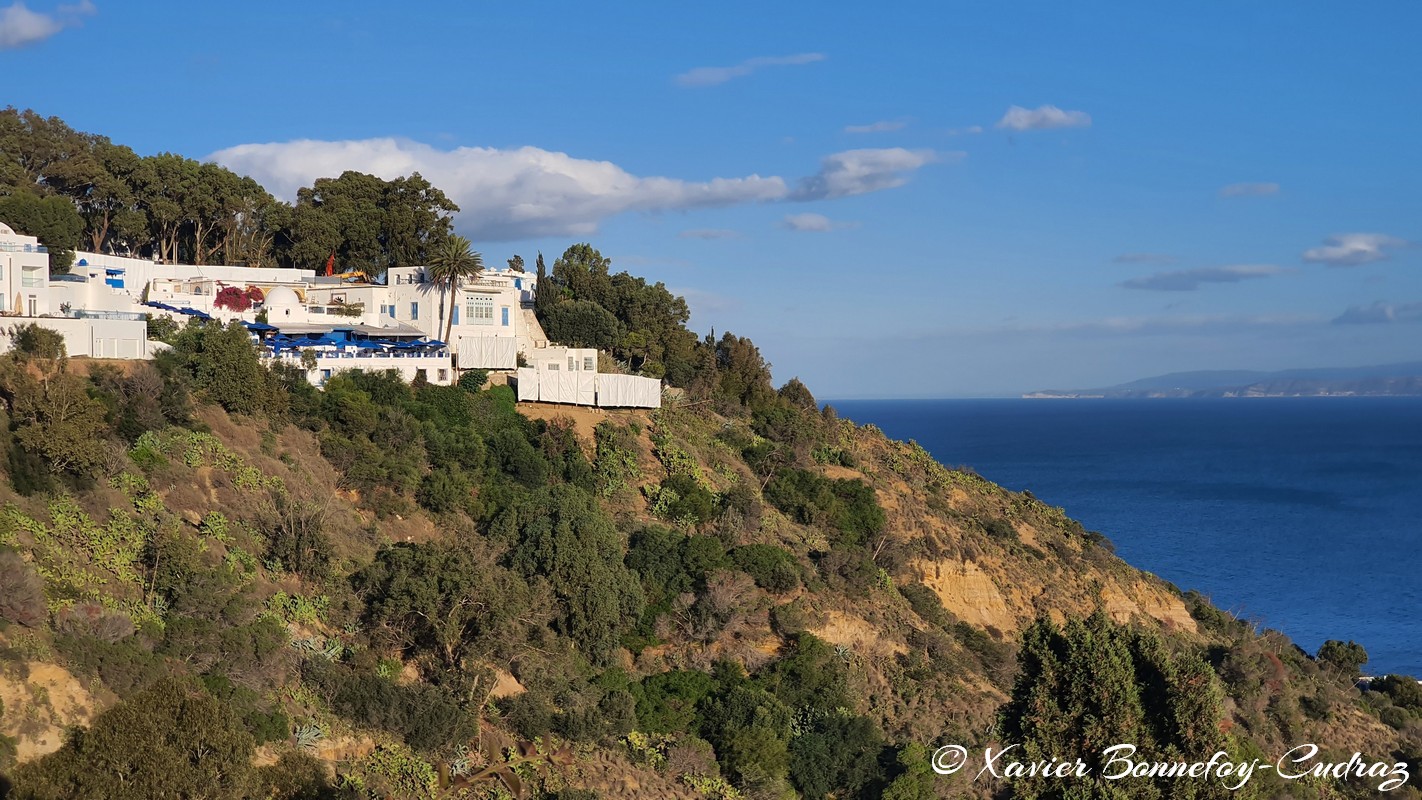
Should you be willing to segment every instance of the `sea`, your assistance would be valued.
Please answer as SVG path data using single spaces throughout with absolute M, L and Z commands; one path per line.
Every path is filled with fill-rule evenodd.
M 876 425 L 894 439 L 915 440 L 946 466 L 965 466 L 1011 490 L 1026 490 L 1109 538 L 1124 561 L 1184 588 L 1198 590 L 1222 608 L 1263 628 L 1279 629 L 1310 654 L 1328 639 L 1358 642 L 1371 656 L 1363 674 L 1422 674 L 1422 398 L 1337 398 L 1141 399 L 831 400 L 842 417 Z

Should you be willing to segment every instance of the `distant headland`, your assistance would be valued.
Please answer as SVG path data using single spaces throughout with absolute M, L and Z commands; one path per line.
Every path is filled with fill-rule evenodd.
M 1103 388 L 1074 390 L 1039 390 L 1023 394 L 1024 399 L 1101 399 L 1284 397 L 1397 396 L 1422 396 L 1422 361 L 1362 367 L 1295 369 L 1279 371 L 1220 370 L 1170 373 Z

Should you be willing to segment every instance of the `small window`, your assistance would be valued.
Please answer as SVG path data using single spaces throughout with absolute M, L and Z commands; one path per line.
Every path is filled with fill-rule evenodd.
M 465 312 L 466 324 L 488 325 L 493 323 L 493 298 L 481 297 L 473 297 L 465 304 Z
M 595 371 L 595 359 L 592 357 L 584 357 L 584 365 L 583 367 L 584 371 Z
M 568 371 L 576 371 L 576 362 L 575 357 L 569 355 L 568 360 Z
M 546 366 L 549 371 L 559 371 L 559 364 L 555 362 L 548 362 Z
M 438 378 L 441 383 L 447 380 L 447 370 L 443 369 L 438 369 Z
M 411 302 L 410 307 L 410 320 L 419 320 L 419 306 L 417 302 Z

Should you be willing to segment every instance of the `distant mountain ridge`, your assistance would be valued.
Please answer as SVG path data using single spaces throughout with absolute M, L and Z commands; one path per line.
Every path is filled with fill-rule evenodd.
M 1145 378 L 1109 387 L 1077 390 L 1040 390 L 1024 394 L 1024 398 L 1123 398 L 1295 397 L 1308 396 L 1422 396 L 1422 361 L 1359 367 L 1311 368 L 1276 371 L 1218 370 L 1179 372 Z

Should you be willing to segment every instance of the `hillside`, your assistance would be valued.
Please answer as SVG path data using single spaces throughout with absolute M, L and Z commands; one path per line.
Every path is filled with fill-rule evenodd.
M 539 275 L 536 316 L 551 340 L 601 350 L 600 367 L 663 379 L 665 407 L 648 413 L 518 403 L 500 379 L 469 370 L 454 387 L 404 383 L 394 374 L 340 373 L 316 390 L 297 369 L 262 365 L 245 328 L 192 321 L 183 329 L 152 330 L 172 347 L 151 362 L 69 359 L 53 331 L 20 325 L 0 363 L 4 477 L 0 491 L 0 799 L 133 797 L 256 798 L 894 798 L 1059 796 L 1325 798 L 1376 796 L 1380 776 L 1341 775 L 1293 781 L 1262 771 L 1241 790 L 1148 777 L 1107 784 L 1099 776 L 1103 747 L 1128 741 L 1156 760 L 1274 760 L 1303 741 L 1320 744 L 1317 762 L 1346 763 L 1353 753 L 1416 773 L 1422 750 L 1422 694 L 1412 680 L 1375 680 L 1367 693 L 1353 686 L 1366 654 L 1353 642 L 1331 641 L 1314 657 L 1115 557 L 1108 539 L 1033 498 L 937 463 L 921 448 L 839 418 L 795 378 L 777 385 L 758 347 L 741 336 L 702 337 L 687 329 L 688 307 L 664 286 L 621 272 L 589 244 L 575 244 Z M 302 225 L 333 211 L 251 197 L 211 213 L 258 220 L 255 238 L 194 214 L 148 214 L 169 205 L 162 180 L 141 181 L 100 205 L 53 163 L 107 170 L 133 152 L 13 109 L 0 117 L 1 156 L 43 151 L 8 166 L 13 207 L 82 208 L 84 236 L 112 247 L 109 215 L 126 219 L 121 239 L 133 248 L 295 263 L 331 252 L 328 240 L 298 235 L 308 227 L 369 258 L 371 269 L 408 260 L 449 231 L 437 202 L 405 251 L 345 239 L 340 225 Z M 1070 785 L 935 775 L 933 752 L 946 744 L 981 749 L 1011 742 L 1032 758 L 1088 759 L 1097 775 Z M 168 155 L 140 161 L 137 171 L 200 168 Z M 342 185 L 365 186 L 369 177 L 347 172 Z M 1418 797 L 1412 783 L 1385 796 Z M 216 186 L 236 177 L 206 170 Z
M 1260 633 L 1112 556 L 1109 542 L 1034 499 L 933 462 L 924 451 L 820 411 L 798 381 L 772 391 L 764 365 L 742 339 L 721 347 L 706 396 L 655 412 L 606 412 L 592 429 L 555 406 L 515 406 L 506 388 L 408 386 L 374 374 L 334 380 L 323 393 L 259 374 L 239 332 L 193 327 L 176 338 L 172 360 L 118 365 L 58 359 L 34 346 L 8 357 L 3 386 L 11 408 L 9 485 L 0 530 L 4 545 L 2 728 L 13 743 L 15 797 L 85 797 L 93 765 L 121 760 L 138 777 L 154 736 L 178 759 L 190 737 L 209 737 L 212 749 L 169 780 L 215 780 L 206 763 L 224 757 L 221 797 L 454 796 L 440 784 L 532 797 L 735 796 L 953 796 L 992 789 L 926 773 L 922 747 L 948 741 L 986 745 L 1020 682 L 1017 645 L 1060 628 L 1156 642 L 1171 669 L 1192 669 L 1219 693 L 1202 711 L 1221 747 L 1270 754 L 1307 739 L 1337 752 L 1416 753 L 1417 715 L 1378 692 L 1359 695 L 1346 671 L 1310 660 L 1277 634 Z M 91 395 L 96 449 L 86 454 L 33 444 L 35 425 L 60 442 L 68 422 L 26 410 L 36 385 L 51 399 L 80 386 Z M 82 745 L 63 745 L 66 725 L 93 725 Z

